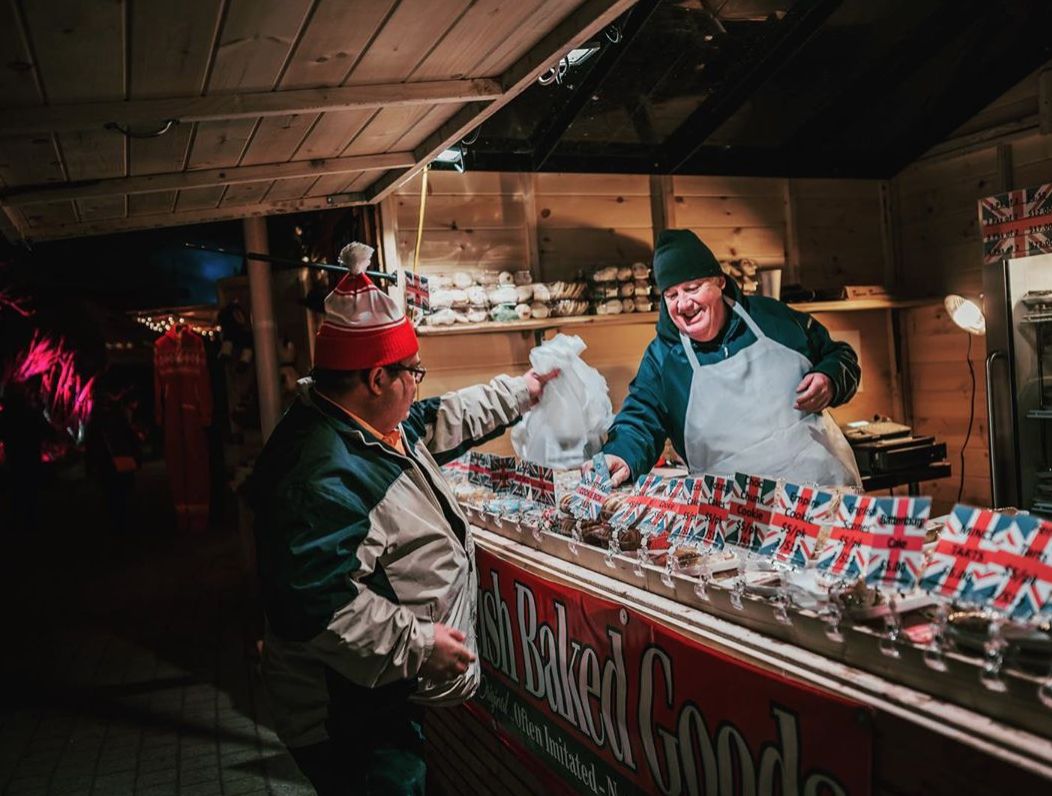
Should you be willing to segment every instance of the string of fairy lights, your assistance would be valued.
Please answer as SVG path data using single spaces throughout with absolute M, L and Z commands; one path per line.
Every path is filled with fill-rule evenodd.
M 201 324 L 177 315 L 158 316 L 140 315 L 135 320 L 157 334 L 166 334 L 173 326 L 180 325 L 185 326 L 197 334 L 208 339 L 214 339 L 220 334 L 222 330 L 220 325 Z

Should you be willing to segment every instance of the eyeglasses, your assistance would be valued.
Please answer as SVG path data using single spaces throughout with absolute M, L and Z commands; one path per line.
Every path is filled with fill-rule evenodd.
M 405 371 L 411 373 L 416 384 L 420 384 L 423 380 L 427 372 L 426 368 L 419 366 L 411 366 L 397 364 L 385 366 L 385 370 L 392 372 Z

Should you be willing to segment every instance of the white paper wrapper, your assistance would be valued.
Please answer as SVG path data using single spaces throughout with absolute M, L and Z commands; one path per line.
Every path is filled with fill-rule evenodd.
M 498 284 L 503 286 L 504 285 L 515 285 L 514 275 L 508 271 L 503 271 L 498 274 Z
M 532 301 L 534 294 L 533 284 L 521 284 L 515 286 L 517 300 L 521 303 L 528 303 Z
M 542 302 L 549 302 L 552 298 L 551 293 L 547 284 L 543 283 L 535 283 L 533 286 L 533 297 L 535 301 Z
M 528 270 L 520 270 L 514 272 L 513 277 L 514 284 L 519 285 L 526 285 L 533 282 L 532 273 Z
M 550 308 L 544 303 L 536 301 L 531 304 L 531 316 L 535 319 L 544 319 L 550 317 Z
M 474 282 L 474 280 L 468 272 L 459 271 L 452 274 L 452 280 L 453 286 L 459 289 L 464 290 L 471 286 Z

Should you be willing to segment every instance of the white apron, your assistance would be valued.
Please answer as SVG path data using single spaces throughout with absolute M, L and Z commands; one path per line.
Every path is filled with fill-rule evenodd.
M 804 355 L 767 337 L 736 301 L 724 300 L 756 336 L 756 342 L 722 361 L 702 366 L 687 335 L 679 334 L 693 373 L 684 427 L 684 445 L 690 472 L 732 476 L 737 472 L 786 479 L 795 483 L 815 483 L 822 486 L 861 486 L 861 480 L 852 449 L 827 410 L 817 414 L 794 409 L 796 387 L 814 366 Z

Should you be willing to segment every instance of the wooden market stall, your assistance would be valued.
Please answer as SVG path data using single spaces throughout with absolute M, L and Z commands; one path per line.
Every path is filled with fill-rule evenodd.
M 946 466 L 921 486 L 941 515 L 957 503 L 992 504 L 982 337 L 971 340 L 948 318 L 943 296 L 982 292 L 982 238 L 976 204 L 981 198 L 1052 181 L 1052 82 L 1046 34 L 1050 11 L 1010 1 L 966 15 L 947 0 L 936 4 L 761 0 L 688 3 L 626 0 L 204 0 L 180 5 L 155 1 L 103 3 L 43 1 L 0 6 L 0 40 L 11 61 L 0 81 L 0 229 L 10 241 L 35 242 L 244 218 L 246 249 L 267 255 L 267 216 L 357 207 L 385 271 L 424 274 L 525 272 L 538 283 L 585 280 L 599 267 L 650 263 L 657 234 L 673 227 L 693 230 L 727 264 L 749 261 L 814 295 L 794 304 L 858 351 L 864 376 L 856 397 L 833 413 L 839 423 L 887 417 L 946 443 Z M 815 610 L 784 615 L 766 596 L 735 606 L 730 586 L 702 601 L 694 582 L 576 547 L 578 540 L 499 521 L 476 507 L 485 688 L 479 701 L 429 716 L 433 784 L 447 792 L 540 793 L 569 788 L 588 793 L 867 793 L 1041 792 L 1052 780 L 1052 718 L 1046 673 L 1006 667 L 1004 695 L 982 685 L 983 651 L 953 658 L 944 673 L 924 664 L 924 642 L 896 637 L 897 654 L 880 651 L 880 627 L 848 623 L 837 640 Z M 560 332 L 581 336 L 618 409 L 657 321 L 653 308 L 640 312 L 420 327 L 424 398 L 528 367 L 531 348 Z M 260 393 L 276 387 L 275 326 L 296 325 L 300 371 L 308 368 L 313 316 L 298 306 L 267 310 L 274 293 L 305 299 L 308 281 L 295 271 L 271 281 L 268 265 L 253 259 L 249 272 L 222 287 L 253 308 Z M 705 692 L 705 674 L 737 684 L 742 704 Z M 632 626 L 629 667 L 618 664 L 615 635 Z M 539 628 L 547 620 L 549 650 L 524 638 Z M 482 450 L 508 456 L 507 435 Z M 278 416 L 272 399 L 262 436 Z M 449 152 L 459 171 L 435 164 Z M 927 96 L 944 78 L 954 89 Z M 545 604 L 528 621 L 527 601 Z

